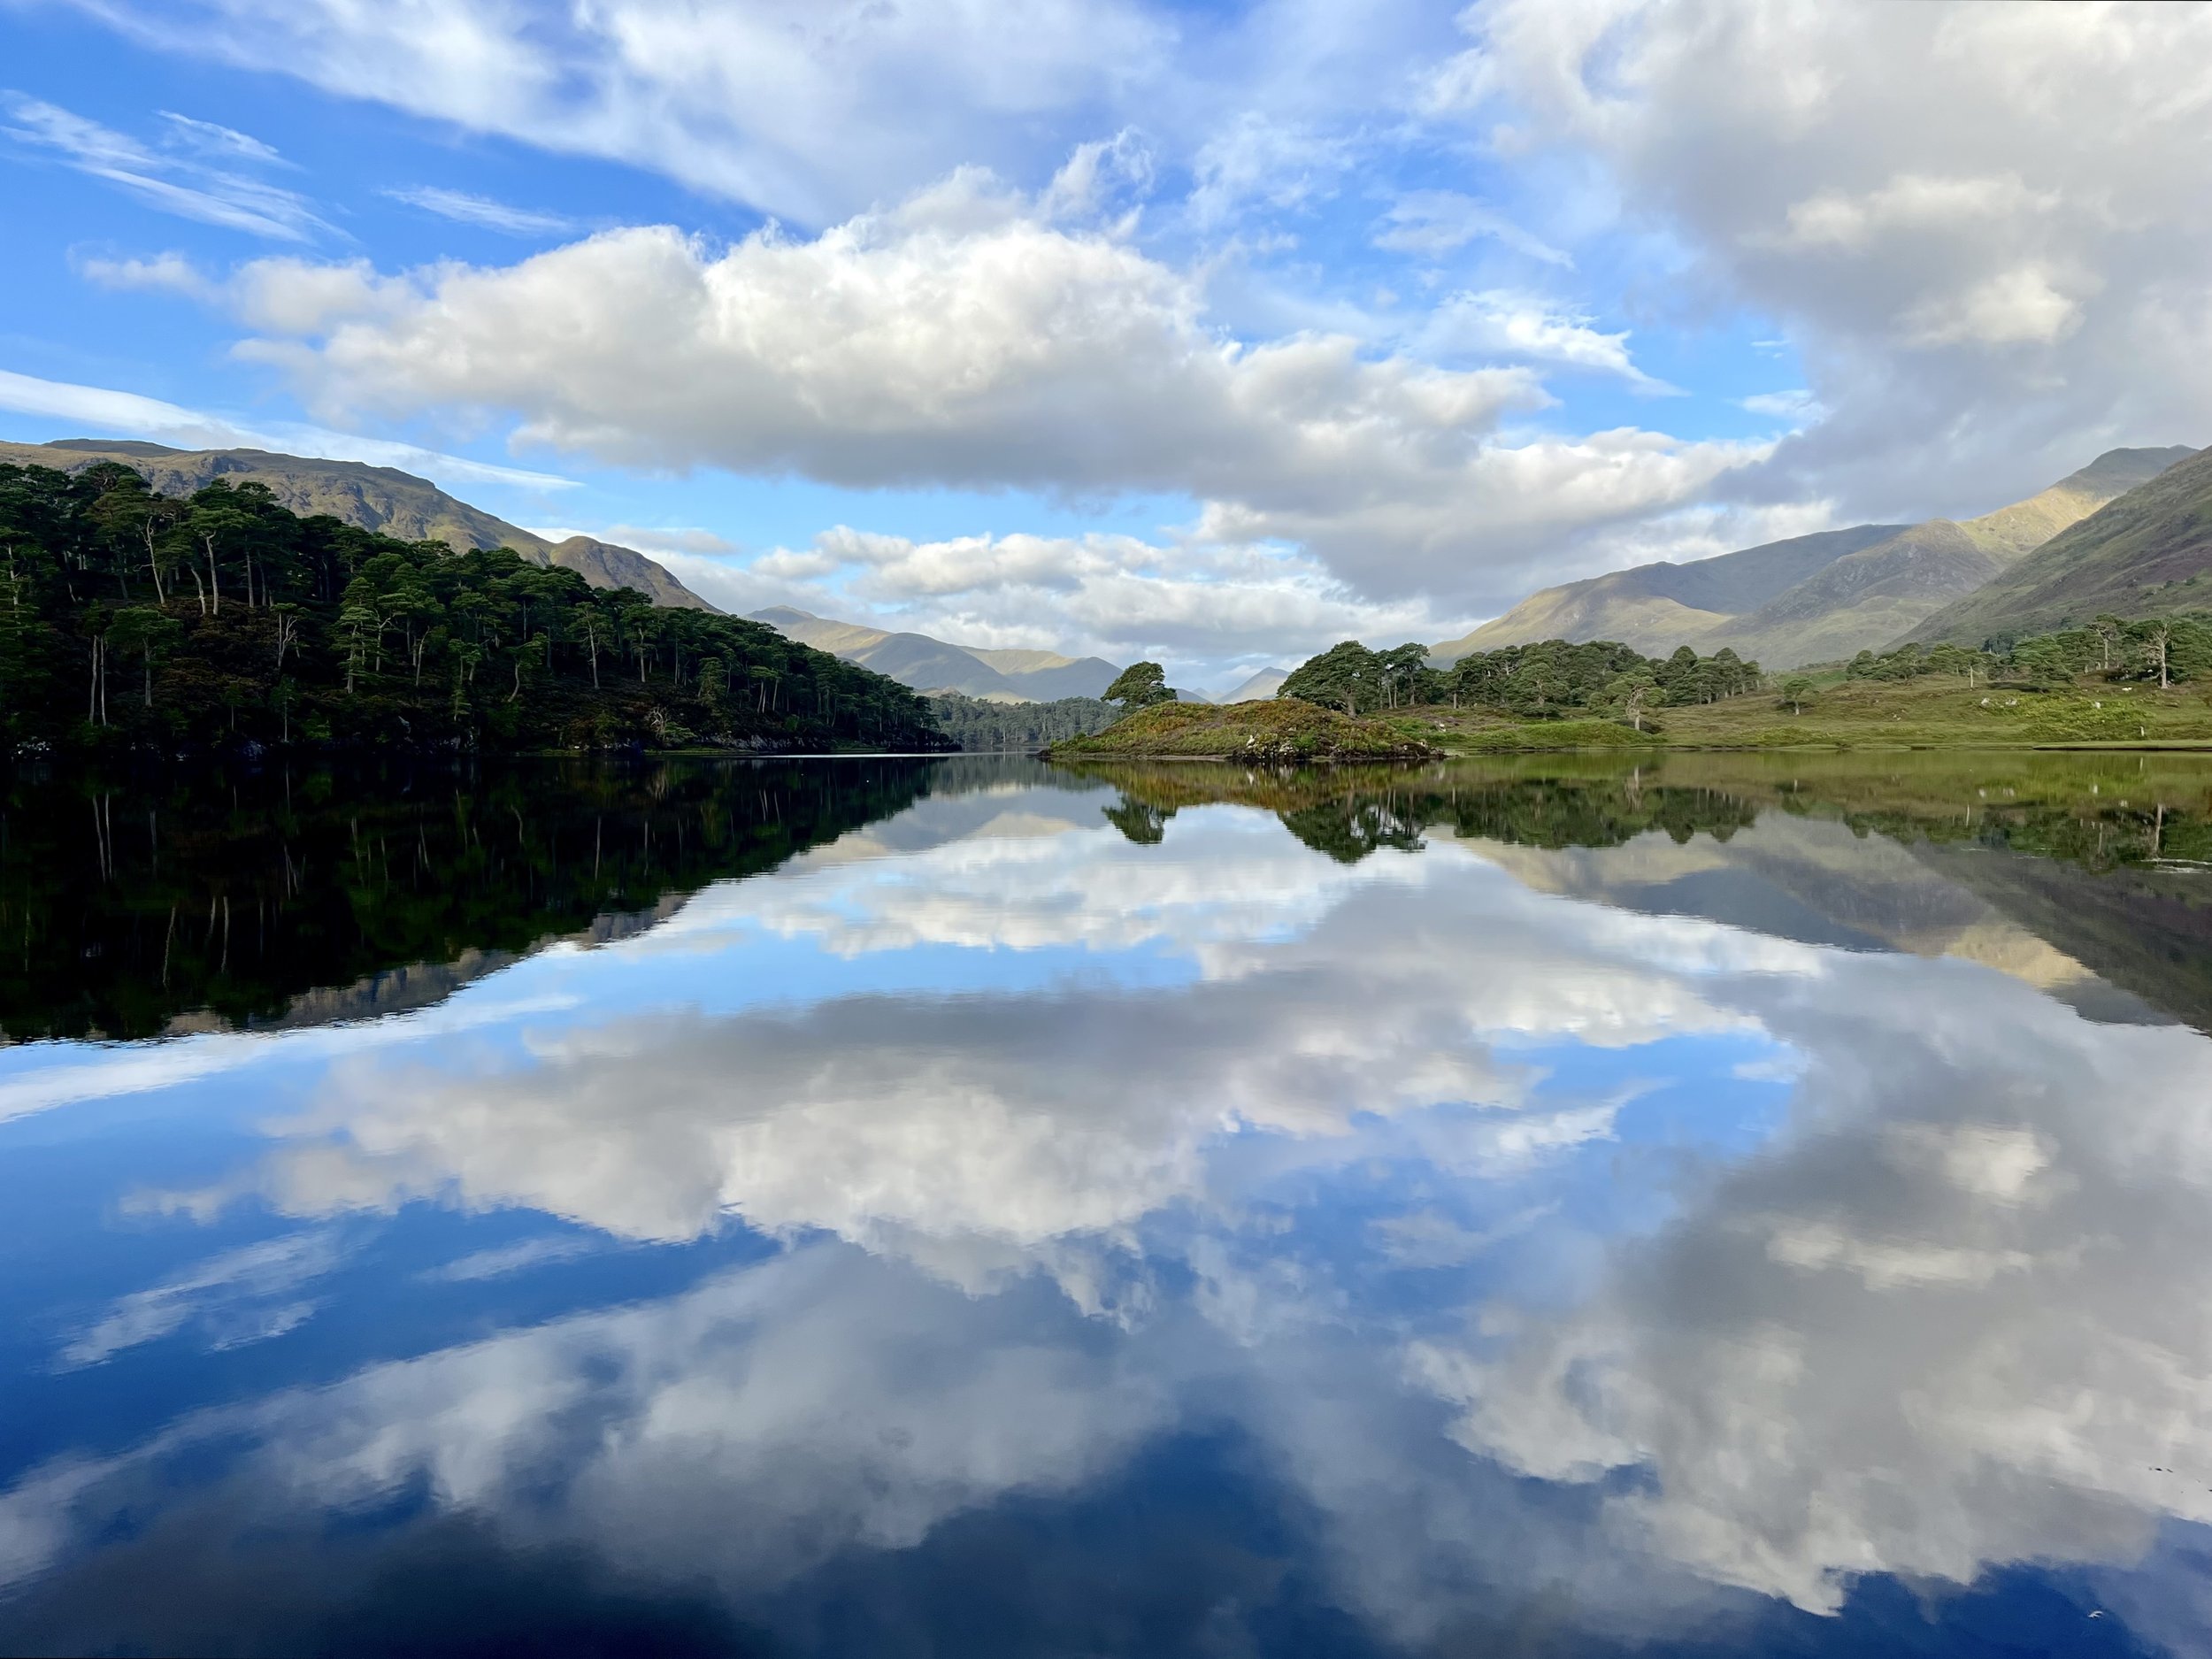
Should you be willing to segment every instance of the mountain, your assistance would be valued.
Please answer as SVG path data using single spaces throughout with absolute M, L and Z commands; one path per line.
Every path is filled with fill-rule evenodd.
M 1227 704 L 1272 698 L 1288 676 L 1288 671 L 1271 666 L 1255 673 L 1235 688 L 1218 699 L 1219 703 Z
M 2196 453 L 2084 518 L 1978 590 L 1923 620 L 1907 637 L 1913 640 L 1978 642 L 1996 634 L 2027 634 L 2110 612 L 2131 617 L 2211 606 L 2212 569 L 2212 449 Z
M 1706 654 L 1727 646 L 1771 669 L 1847 657 L 1863 649 L 1881 648 L 2013 568 L 2042 544 L 2195 453 L 2177 448 L 2113 450 L 2033 497 L 1968 521 L 1933 519 L 1915 526 L 1864 526 L 1785 541 L 1689 564 L 1647 565 L 1541 592 L 1473 634 L 1435 648 L 1439 659 L 1545 638 L 1618 639 L 1648 654 L 1662 655 L 1685 643 Z
M 576 571 L 593 587 L 610 589 L 626 587 L 649 595 L 656 605 L 718 611 L 718 608 L 694 594 L 660 564 L 634 549 L 579 534 L 550 545 L 538 562 Z M 532 549 L 518 546 L 515 549 L 527 557 L 533 557 Z
M 1572 641 L 1617 640 L 1647 654 L 1663 654 L 1694 635 L 1762 605 L 1837 560 L 1888 539 L 1908 526 L 1894 525 L 1867 525 L 1793 538 L 1685 564 L 1655 563 L 1543 590 L 1463 638 L 1436 645 L 1433 656 L 1448 661 L 1467 654 L 1556 638 Z
M 2053 537 L 2194 453 L 2186 448 L 2114 450 L 2030 499 L 1967 521 L 1932 519 L 1836 561 L 1746 616 L 1740 616 L 1693 641 L 1701 652 L 1731 645 L 1740 655 L 1774 669 L 1849 657 L 1863 649 L 1882 649 L 1950 604 L 1999 578 Z
M 1024 702 L 1100 696 L 1121 671 L 1096 657 L 1075 659 L 1048 651 L 967 648 L 912 632 L 895 632 L 819 617 L 791 607 L 776 607 L 751 613 L 751 619 L 766 623 L 796 641 L 861 664 L 923 691 L 953 691 L 985 700 Z
M 0 442 L 0 461 L 73 472 L 108 460 L 131 466 L 160 495 L 188 495 L 219 478 L 264 484 L 288 510 L 304 518 L 322 514 L 406 541 L 441 541 L 457 548 L 507 547 L 535 564 L 574 569 L 595 588 L 629 587 L 649 595 L 659 605 L 715 611 L 663 567 L 632 549 L 577 535 L 557 544 L 452 497 L 429 481 L 395 469 L 354 462 L 298 457 L 250 449 L 187 451 L 148 442 L 80 439 L 35 445 Z

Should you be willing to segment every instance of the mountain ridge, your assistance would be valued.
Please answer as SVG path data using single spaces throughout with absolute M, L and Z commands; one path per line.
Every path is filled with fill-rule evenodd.
M 42 444 L 0 443 L 0 460 L 73 472 L 111 460 L 132 467 L 157 495 L 186 496 L 219 478 L 265 484 L 287 509 L 304 517 L 325 513 L 359 527 L 411 541 L 442 541 L 457 549 L 507 547 L 534 564 L 573 569 L 595 588 L 634 588 L 662 605 L 719 612 L 655 561 L 634 549 L 577 534 L 557 543 L 453 496 L 432 481 L 392 467 L 245 448 L 188 451 L 141 441 L 66 439 Z
M 2212 606 L 2212 449 L 2195 454 L 2114 499 L 2050 539 L 1990 582 L 1918 623 L 1899 643 L 1956 640 L 1976 643 L 2000 633 L 2034 633 L 2111 611 L 2134 617 Z
M 2113 449 L 2032 496 L 1968 520 L 1930 519 L 1834 562 L 1750 614 L 1734 618 L 1690 643 L 1704 652 L 1730 646 L 1745 657 L 1778 668 L 1851 656 L 1860 649 L 1882 648 L 1932 615 L 1996 579 L 2051 538 L 2194 453 L 2179 446 L 2170 449 Z
M 1649 565 L 1539 591 L 1498 619 L 1433 649 L 1434 660 L 1547 638 L 1619 640 L 1650 656 L 1686 644 L 1704 654 L 1727 647 L 1772 669 L 1843 657 L 1886 645 L 1996 579 L 2050 540 L 2197 453 L 2185 446 L 2110 450 L 2036 495 L 1969 520 L 1932 519 L 1911 526 L 1865 525 L 1765 544 L 1682 565 Z
M 750 613 L 750 619 L 768 624 L 800 642 L 872 669 L 919 691 L 951 691 L 989 701 L 1050 702 L 1069 696 L 1099 697 L 1121 671 L 1098 657 L 1071 658 L 1047 650 L 966 647 L 913 632 L 887 630 L 818 616 L 790 606 L 775 606 Z

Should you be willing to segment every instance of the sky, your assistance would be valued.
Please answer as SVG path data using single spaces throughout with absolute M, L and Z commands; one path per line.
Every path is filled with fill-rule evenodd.
M 1451 638 L 1540 587 L 1657 558 L 1689 559 L 1840 524 L 1976 514 L 2032 493 L 2114 446 L 2212 442 L 2211 7 L 1488 0 L 1463 9 L 1399 0 L 1147 4 L 1141 0 L 0 0 L 0 439 L 127 436 L 190 448 L 242 443 L 401 465 L 518 525 L 638 546 L 726 610 L 781 604 L 977 644 L 1156 659 L 1207 690 L 1356 635 L 1372 644 Z

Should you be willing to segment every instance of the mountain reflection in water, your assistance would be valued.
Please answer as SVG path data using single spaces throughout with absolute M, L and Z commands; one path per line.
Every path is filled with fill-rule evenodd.
M 146 781 L 28 777 L 9 787 L 0 851 L 0 1647 L 10 1651 L 1460 1655 L 2200 1652 L 2212 1617 L 2212 766 L 2177 756 L 1679 757 L 1642 769 L 1573 760 L 1287 775 L 1196 765 L 1071 772 L 1020 760 L 780 762 Z

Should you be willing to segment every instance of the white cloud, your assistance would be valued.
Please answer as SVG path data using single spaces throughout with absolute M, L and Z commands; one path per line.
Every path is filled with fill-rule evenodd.
M 682 563 L 683 579 L 731 609 L 792 602 L 819 614 L 863 612 L 879 624 L 990 647 L 1038 647 L 1122 660 L 1155 655 L 1212 663 L 1240 655 L 1302 658 L 1345 637 L 1399 640 L 1443 637 L 1454 621 L 1423 603 L 1366 601 L 1310 557 L 1283 549 L 1187 540 L 1157 544 L 1130 536 L 971 536 L 929 541 L 839 526 L 802 549 L 777 549 L 741 568 L 703 558 Z
M 2000 273 L 1956 296 L 1931 301 L 1909 312 L 1908 319 L 1917 342 L 1934 346 L 1966 342 L 1992 347 L 2055 343 L 2080 325 L 2081 304 L 2055 287 L 2049 273 L 2032 265 Z
M 1339 179 L 1350 168 L 1354 158 L 1351 144 L 1340 136 L 1248 110 L 1234 117 L 1201 148 L 1192 163 L 1195 180 L 1187 207 L 1196 223 L 1210 227 L 1227 221 L 1252 205 L 1279 210 L 1296 210 L 1333 191 Z
M 1605 334 L 1590 326 L 1589 317 L 1532 296 L 1494 291 L 1455 294 L 1439 306 L 1424 328 L 1424 342 L 1438 352 L 1500 356 L 1620 375 L 1640 392 L 1670 393 L 1677 390 L 1639 370 L 1629 355 L 1627 331 Z
M 1374 356 L 1350 334 L 1302 333 L 1247 344 L 1210 325 L 1201 279 L 1148 256 L 1116 230 L 1048 222 L 1032 202 L 981 174 L 964 172 L 895 209 L 862 216 L 804 242 L 770 228 L 722 248 L 657 227 L 611 231 L 503 268 L 444 265 L 402 276 L 279 258 L 245 265 L 230 285 L 240 313 L 265 332 L 240 351 L 287 371 L 313 409 L 338 422 L 439 411 L 515 411 L 516 440 L 633 467 L 800 473 L 836 485 L 1036 488 L 1069 495 L 1143 491 L 1187 495 L 1205 503 L 1198 538 L 1232 544 L 1296 541 L 1335 578 L 1377 599 L 1427 592 L 1459 610 L 1515 597 L 1534 551 L 1560 539 L 1681 504 L 1765 449 L 1636 431 L 1509 442 L 1502 421 L 1549 403 L 1535 368 L 1516 365 L 1448 369 L 1405 353 Z M 1456 320 L 1463 349 L 1597 369 L 1657 390 L 1628 358 L 1624 335 L 1603 334 L 1559 311 L 1475 296 Z
M 275 149 L 261 140 L 231 127 L 165 110 L 157 112 L 181 142 L 193 148 L 210 153 L 264 165 L 291 165 Z
M 440 187 L 390 188 L 382 193 L 391 198 L 448 219 L 519 236 L 548 236 L 573 232 L 576 223 L 565 216 L 516 207 L 485 196 Z
M 1740 400 L 1740 406 L 1749 412 L 1795 422 L 1816 421 L 1825 411 L 1809 388 L 1793 388 L 1787 390 L 1747 396 Z
M 1493 239 L 1525 257 L 1562 268 L 1572 268 L 1571 256 L 1540 241 L 1475 198 L 1454 191 L 1416 190 L 1400 196 L 1385 216 L 1386 227 L 1376 232 L 1374 245 L 1391 250 L 1436 257 L 1454 251 L 1479 239 Z
M 165 48 L 295 76 L 345 96 L 374 100 L 471 131 L 497 133 L 559 153 L 601 156 L 631 163 L 803 223 L 821 224 L 966 163 L 1025 161 L 1041 122 L 1120 105 L 1130 88 L 1156 76 L 1175 46 L 1176 27 L 1127 0 L 1042 0 L 1014 9 L 940 0 L 884 7 L 864 0 L 771 0 L 742 7 L 701 8 L 680 0 L 621 0 L 528 13 L 495 0 L 402 0 L 370 7 L 333 0 L 78 0 L 83 9 L 138 38 Z
M 461 487 L 472 483 L 495 483 L 540 490 L 573 488 L 573 481 L 557 475 L 486 463 L 400 442 L 296 424 L 258 425 L 127 392 L 45 380 L 0 369 L 0 409 L 68 422 L 83 427 L 85 436 L 122 435 L 165 442 L 181 449 L 250 448 L 396 467 Z M 149 273 L 148 280 L 174 287 L 173 273 L 191 267 L 165 259 L 134 267 L 119 280 L 127 284 Z
M 50 104 L 16 92 L 0 93 L 1 131 L 28 152 L 54 154 L 74 170 L 119 186 L 158 211 L 273 240 L 304 242 L 334 230 L 301 195 L 250 176 L 210 165 L 188 155 L 157 153 L 130 137 Z M 238 161 L 265 162 L 280 159 L 265 144 L 227 128 L 168 115 L 171 129 L 187 150 Z
M 1567 7 L 1531 0 L 1488 0 L 1463 14 L 1479 66 L 1463 88 L 1471 120 L 1509 124 L 1524 153 L 1604 170 L 1631 223 L 1668 238 L 1686 260 L 1678 285 L 1695 304 L 1743 306 L 1787 326 L 1827 417 L 1781 445 L 1770 469 L 1735 480 L 1767 498 L 1829 496 L 1851 518 L 1973 511 L 2033 492 L 2113 444 L 2202 443 L 2212 430 L 2212 388 L 2193 368 L 2212 348 L 2212 231 L 2200 211 L 2204 123 L 2212 101 L 2212 13 L 2190 6 L 1800 7 L 1697 0 L 1662 7 L 1617 0 Z

